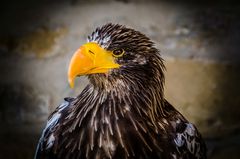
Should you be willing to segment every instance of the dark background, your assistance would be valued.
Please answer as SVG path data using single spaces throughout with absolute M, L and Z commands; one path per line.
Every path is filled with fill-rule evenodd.
M 240 5 L 233 1 L 216 0 L 206 1 L 174 0 L 165 1 L 143 0 L 105 0 L 101 1 L 93 0 L 88 1 L 80 0 L 14 0 L 0 2 L 0 69 L 0 158 L 13 159 L 32 159 L 40 134 L 49 114 L 53 111 L 56 106 L 62 102 L 64 97 L 77 95 L 88 82 L 85 78 L 81 78 L 76 82 L 77 86 L 74 90 L 70 89 L 67 82 L 67 71 L 68 63 L 72 54 L 81 44 L 85 43 L 87 35 L 96 27 L 109 22 L 117 23 L 126 25 L 144 33 L 152 39 L 160 50 L 166 65 L 166 78 L 165 97 L 185 116 L 199 128 L 208 145 L 210 159 L 237 159 L 240 148 L 240 60 Z

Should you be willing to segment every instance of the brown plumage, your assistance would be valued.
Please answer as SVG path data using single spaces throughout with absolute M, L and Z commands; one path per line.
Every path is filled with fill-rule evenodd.
M 106 50 L 111 51 L 116 55 L 115 61 L 121 67 L 109 70 L 108 74 L 100 73 L 91 74 L 87 75 L 90 82 L 77 98 L 66 98 L 64 102 L 55 110 L 49 118 L 47 125 L 43 132 L 39 142 L 35 157 L 37 159 L 101 159 L 109 158 L 114 159 L 181 159 L 206 159 L 206 149 L 204 141 L 194 125 L 190 123 L 172 106 L 164 98 L 163 92 L 164 76 L 164 64 L 159 52 L 154 46 L 153 42 L 143 34 L 139 32 L 121 25 L 107 24 L 98 28 L 88 37 L 88 41 L 96 43 Z M 120 53 L 124 54 L 118 57 Z

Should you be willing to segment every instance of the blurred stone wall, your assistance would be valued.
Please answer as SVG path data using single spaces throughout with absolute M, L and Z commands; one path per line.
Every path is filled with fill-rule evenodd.
M 33 158 L 34 151 L 41 131 L 49 115 L 65 96 L 75 96 L 81 91 L 88 81 L 84 78 L 77 79 L 77 88 L 71 90 L 68 85 L 66 74 L 68 63 L 73 52 L 86 41 L 86 37 L 96 27 L 110 22 L 123 24 L 145 33 L 156 43 L 156 47 L 160 49 L 166 65 L 166 79 L 165 96 L 172 104 L 192 122 L 197 125 L 207 142 L 208 146 L 210 159 L 237 159 L 240 146 L 240 111 L 239 107 L 240 101 L 240 56 L 239 52 L 240 32 L 239 5 L 232 6 L 217 4 L 213 5 L 181 3 L 162 1 L 142 1 L 138 4 L 136 0 L 110 0 L 102 2 L 92 0 L 88 2 L 78 0 L 68 1 L 37 1 L 25 0 L 25 1 L 2 5 L 0 8 L 2 13 L 0 16 L 2 20 L 0 28 L 0 66 L 1 70 L 0 91 L 0 158 L 28 159 Z

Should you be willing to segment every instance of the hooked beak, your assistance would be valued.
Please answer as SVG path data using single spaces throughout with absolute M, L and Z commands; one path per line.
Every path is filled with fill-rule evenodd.
M 77 75 L 78 76 L 99 73 L 108 73 L 109 69 L 119 68 L 120 66 L 119 64 L 115 63 L 114 58 L 111 51 L 108 51 L 99 46 L 98 44 L 93 42 L 89 42 L 80 47 L 74 54 L 71 59 L 68 70 L 68 81 L 72 89 L 74 86 L 74 81 Z

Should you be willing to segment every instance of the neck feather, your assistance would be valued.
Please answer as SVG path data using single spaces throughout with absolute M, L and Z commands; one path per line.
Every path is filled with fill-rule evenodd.
M 153 147 L 158 147 L 157 142 L 158 139 L 151 134 L 159 133 L 159 126 L 154 124 L 158 124 L 157 119 L 163 118 L 167 114 L 164 107 L 163 86 L 164 79 L 161 67 L 159 69 L 155 69 L 156 72 L 152 73 L 148 71 L 149 75 L 140 75 L 135 69 L 135 74 L 131 75 L 127 75 L 114 81 L 110 81 L 100 86 L 92 81 L 72 103 L 72 106 L 68 112 L 67 117 L 62 126 L 61 130 L 65 131 L 60 133 L 67 136 L 69 136 L 68 134 L 76 134 L 75 138 L 78 138 L 78 148 L 79 146 L 83 152 L 84 150 L 87 157 L 89 152 L 96 152 L 95 157 L 103 153 L 110 158 L 112 157 L 117 150 L 118 144 L 123 150 L 125 155 L 128 156 L 134 153 L 131 148 L 135 142 L 131 142 L 126 138 L 129 134 L 129 129 L 137 138 L 142 139 L 138 142 L 146 146 L 141 146 L 142 150 L 145 148 L 152 152 L 152 145 L 156 145 Z M 71 148 L 67 153 L 72 154 L 70 153 L 78 150 L 73 141 L 72 143 L 68 143 Z M 146 131 L 149 140 L 145 140 L 142 136 L 146 135 Z M 97 148 L 102 147 L 102 152 L 95 151 Z M 64 139 L 61 144 L 64 145 Z M 151 141 L 157 141 L 155 142 L 149 142 Z

